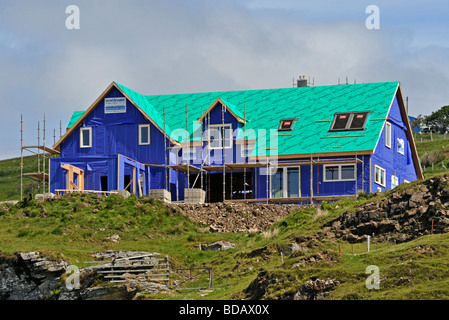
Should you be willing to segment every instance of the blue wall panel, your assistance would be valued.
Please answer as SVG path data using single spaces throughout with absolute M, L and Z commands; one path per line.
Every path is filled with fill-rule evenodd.
M 151 124 L 144 117 L 140 111 L 129 101 L 127 101 L 126 109 L 126 113 L 105 114 L 104 109 L 104 100 L 102 100 L 94 110 L 83 122 L 82 127 L 92 127 L 92 148 L 80 148 L 80 131 L 78 127 L 61 145 L 61 157 L 75 157 L 122 154 L 143 163 L 164 164 L 165 160 L 164 153 L 164 136 L 162 132 L 152 124 L 150 127 L 150 133 L 151 145 L 138 145 L 138 124 Z M 114 88 L 107 94 L 106 98 L 117 97 L 123 97 L 120 91 Z
M 391 125 L 391 148 L 386 147 L 385 142 L 385 125 L 382 131 L 381 135 L 371 161 L 372 165 L 371 169 L 372 179 L 371 191 L 375 192 L 378 190 L 383 191 L 392 189 L 391 180 L 392 182 L 392 176 L 396 174 L 399 184 L 404 182 L 404 179 L 410 181 L 417 180 L 417 174 L 411 153 L 410 144 L 407 138 L 406 131 L 407 130 L 402 118 L 397 98 L 395 96 L 388 116 L 389 120 L 387 120 Z M 378 165 L 386 170 L 386 188 L 374 182 L 375 165 Z M 404 154 L 398 153 L 398 139 L 404 140 Z

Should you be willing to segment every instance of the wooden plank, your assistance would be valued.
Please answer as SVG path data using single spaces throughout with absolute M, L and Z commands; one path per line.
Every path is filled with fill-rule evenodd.
M 45 179 L 48 183 L 49 179 L 49 175 L 46 173 L 23 173 L 22 176 L 30 177 L 31 178 L 36 180 L 41 181 Z
M 341 138 L 356 137 L 363 137 L 367 135 L 362 134 L 360 135 L 350 135 L 334 136 L 325 136 L 321 137 L 321 139 L 334 138 Z

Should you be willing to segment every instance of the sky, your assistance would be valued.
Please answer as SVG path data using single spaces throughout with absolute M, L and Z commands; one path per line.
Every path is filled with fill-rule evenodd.
M 66 0 L 0 0 L 0 159 L 20 157 L 20 118 L 22 114 L 24 129 L 24 145 L 36 145 L 38 121 L 41 128 L 41 140 L 44 115 L 46 122 L 46 145 L 53 145 L 54 137 L 59 138 L 60 122 L 64 132 L 73 111 L 87 109 L 113 80 L 144 95 L 292 87 L 294 79 L 304 75 L 316 86 L 342 83 L 400 81 L 403 94 L 409 98 L 409 114 L 413 116 L 420 114 L 427 115 L 449 103 L 449 5 L 446 0 L 425 1 L 331 0 L 304 1 L 298 0 L 148 0 L 92 0 L 86 1 Z M 365 11 L 372 4 L 379 9 L 378 29 L 367 28 L 366 20 L 371 21 L 371 11 Z M 72 5 L 79 7 L 79 29 L 68 29 L 66 21 L 73 22 L 72 12 L 65 9 Z

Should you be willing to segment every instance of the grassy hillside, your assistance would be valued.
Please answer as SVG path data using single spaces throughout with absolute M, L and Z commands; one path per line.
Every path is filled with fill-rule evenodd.
M 337 239 L 315 237 L 322 231 L 323 224 L 367 201 L 379 201 L 387 196 L 382 194 L 363 199 L 326 204 L 317 208 L 311 207 L 295 213 L 280 221 L 264 232 L 246 234 L 242 233 L 210 233 L 209 229 L 169 210 L 161 202 L 148 198 L 124 198 L 113 196 L 106 198 L 85 194 L 75 194 L 55 200 L 22 202 L 16 205 L 3 204 L 0 209 L 0 250 L 5 254 L 11 254 L 15 252 L 40 250 L 62 254 L 77 266 L 86 266 L 83 261 L 93 260 L 89 253 L 106 250 L 132 250 L 156 252 L 168 255 L 174 267 L 213 267 L 215 275 L 214 292 L 202 297 L 197 291 L 179 292 L 169 295 L 145 296 L 149 299 L 250 299 L 252 293 L 245 291 L 261 272 L 267 272 L 270 283 L 262 299 L 278 299 L 292 296 L 299 287 L 312 277 L 337 279 L 341 283 L 328 298 L 333 299 L 449 299 L 449 234 L 427 235 L 406 243 L 398 244 L 387 242 L 378 243 L 373 239 L 370 252 L 366 252 L 366 243 L 351 243 Z M 368 265 L 376 265 L 380 268 L 381 290 L 368 290 L 364 284 L 368 276 L 365 272 Z M 235 248 L 224 251 L 201 251 L 194 246 L 201 243 L 209 243 L 218 240 L 227 240 L 236 244 Z M 292 243 L 310 236 L 307 247 L 281 258 L 280 252 Z M 116 233 L 121 237 L 117 244 L 108 238 Z
M 255 293 L 248 289 L 256 278 L 266 284 L 262 299 L 284 299 L 290 297 L 312 277 L 336 279 L 342 283 L 326 298 L 331 299 L 449 299 L 449 234 L 428 234 L 411 241 L 398 244 L 386 241 L 379 242 L 373 237 L 370 252 L 366 253 L 366 242 L 352 243 L 323 235 L 323 225 L 347 212 L 356 212 L 357 206 L 369 203 L 378 203 L 398 190 L 419 187 L 420 181 L 405 185 L 401 185 L 393 191 L 330 204 L 325 203 L 319 207 L 307 207 L 274 224 L 269 230 L 255 233 L 211 233 L 208 227 L 195 223 L 184 216 L 167 209 L 163 203 L 150 198 L 123 198 L 116 196 L 106 198 L 88 194 L 74 194 L 58 199 L 42 201 L 24 201 L 15 205 L 5 204 L 0 205 L 0 251 L 7 256 L 15 252 L 40 251 L 62 254 L 76 265 L 82 267 L 88 266 L 83 261 L 93 260 L 90 253 L 107 250 L 129 250 L 158 252 L 169 256 L 174 267 L 214 267 L 214 291 L 203 297 L 196 291 L 183 291 L 168 295 L 145 296 L 149 299 L 242 299 L 257 298 Z M 416 135 L 416 141 L 420 157 L 429 152 L 438 151 L 445 157 L 435 164 L 433 170 L 427 166 L 425 173 L 426 178 L 440 175 L 447 171 L 440 165 L 448 163 L 449 137 L 422 135 Z M 20 159 L 0 161 L 0 200 L 19 199 Z M 381 286 L 379 290 L 368 290 L 364 284 L 368 276 L 365 272 L 368 265 L 375 265 L 380 269 Z M 225 239 L 236 244 L 235 248 L 224 251 L 200 251 L 195 245 L 213 242 Z M 293 243 L 305 243 L 304 247 L 290 255 L 281 256 L 280 252 Z M 28 172 L 37 170 L 37 157 L 26 157 L 24 164 Z M 25 178 L 27 191 L 36 193 L 37 183 Z M 120 242 L 114 242 L 109 238 L 113 235 L 120 235 Z
M 0 161 L 0 201 L 13 200 L 20 200 L 20 171 L 21 173 L 20 163 L 21 159 L 20 158 L 9 159 Z M 30 192 L 34 194 L 42 192 L 42 183 L 39 182 L 28 177 L 23 177 L 23 192 L 25 196 Z M 38 155 L 33 156 L 24 156 L 23 169 L 23 173 L 31 173 L 38 172 Z M 41 158 L 39 167 L 41 172 L 43 172 L 43 163 Z M 48 159 L 46 162 L 46 171 L 48 174 Z

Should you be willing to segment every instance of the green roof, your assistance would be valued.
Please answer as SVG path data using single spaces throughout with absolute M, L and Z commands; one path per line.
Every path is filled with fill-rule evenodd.
M 186 105 L 187 107 L 187 120 L 190 134 L 201 127 L 196 124 L 192 127 L 193 123 L 219 98 L 223 101 L 232 112 L 242 118 L 247 117 L 246 129 L 266 129 L 269 136 L 269 129 L 278 129 L 280 119 L 298 118 L 293 130 L 278 136 L 277 154 L 279 155 L 374 150 L 381 132 L 384 122 L 379 120 L 369 121 L 375 119 L 385 119 L 398 87 L 399 82 L 383 82 L 377 83 L 290 88 L 215 92 L 144 96 L 121 85 L 117 84 L 162 130 L 164 126 L 163 117 L 164 106 L 166 114 L 166 131 L 169 135 L 175 128 L 186 129 Z M 360 111 L 371 111 L 363 131 L 337 132 L 328 132 L 335 112 L 358 112 Z M 70 122 L 71 125 L 82 115 L 74 114 Z M 265 155 L 265 150 L 260 149 L 258 155 Z M 246 117 L 243 111 L 245 107 Z

